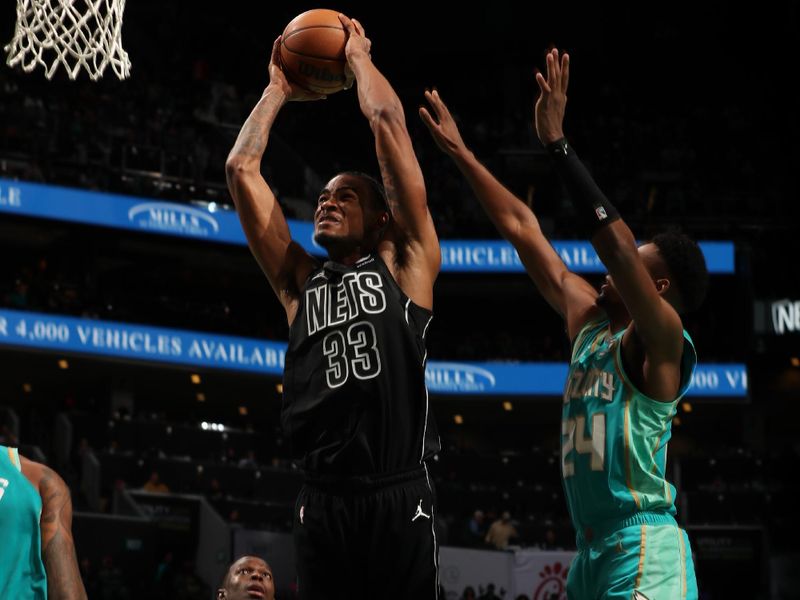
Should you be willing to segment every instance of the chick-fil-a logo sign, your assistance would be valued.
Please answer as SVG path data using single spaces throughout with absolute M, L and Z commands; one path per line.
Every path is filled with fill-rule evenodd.
M 556 562 L 551 565 L 546 565 L 539 574 L 540 576 L 540 581 L 532 596 L 532 600 L 567 600 L 566 587 L 566 582 L 569 568 L 560 562 Z

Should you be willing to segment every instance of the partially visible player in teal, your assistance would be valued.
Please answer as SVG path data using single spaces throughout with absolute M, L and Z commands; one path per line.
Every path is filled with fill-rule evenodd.
M 567 142 L 562 131 L 569 74 L 569 57 L 553 50 L 547 54 L 547 76 L 536 74 L 541 93 L 535 108 L 536 133 L 551 155 L 576 207 L 583 234 L 588 235 L 609 273 L 599 292 L 580 277 L 570 272 L 546 239 L 532 210 L 497 181 L 466 146 L 452 117 L 436 90 L 425 94 L 436 118 L 423 106 L 419 113 L 440 148 L 454 160 L 500 233 L 514 245 L 527 271 L 547 301 L 564 317 L 573 348 L 562 413 L 562 475 L 571 517 L 577 532 L 578 554 L 568 574 L 567 592 L 569 600 L 661 600 L 696 599 L 698 594 L 688 538 L 675 522 L 675 489 L 665 478 L 667 445 L 677 404 L 688 387 L 697 360 L 693 345 L 683 328 L 680 313 L 698 308 L 705 294 L 708 277 L 702 253 L 696 243 L 680 233 L 663 233 L 637 248 L 634 237 Z
M 0 529 L 2 536 L 0 547 L 0 599 L 29 600 L 86 600 L 86 593 L 81 581 L 71 533 L 72 506 L 68 487 L 58 475 L 47 467 L 20 456 L 16 448 L 0 447 Z

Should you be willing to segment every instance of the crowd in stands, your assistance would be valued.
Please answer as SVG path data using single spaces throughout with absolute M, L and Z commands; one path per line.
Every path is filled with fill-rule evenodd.
M 218 60 L 178 53 L 175 57 L 145 56 L 130 82 L 51 82 L 9 69 L 0 70 L 0 176 L 186 202 L 196 200 L 231 204 L 224 180 L 224 162 L 240 125 L 259 96 L 262 83 L 232 71 L 221 72 Z M 694 233 L 721 235 L 795 213 L 795 207 L 784 201 L 779 180 L 758 177 L 766 159 L 759 150 L 766 141 L 733 98 L 710 98 L 681 110 L 665 111 L 657 97 L 646 107 L 618 101 L 630 90 L 607 85 L 592 91 L 591 113 L 581 104 L 571 110 L 570 132 L 574 143 L 604 189 L 642 236 L 670 224 L 680 224 Z M 488 92 L 466 94 L 468 88 L 453 81 L 453 97 L 444 92 L 457 115 L 466 141 L 502 180 L 541 216 L 545 233 L 558 237 L 575 237 L 572 211 L 535 138 L 524 93 L 516 104 L 504 98 L 502 106 L 487 106 Z M 320 186 L 336 171 L 353 167 L 374 171 L 368 130 L 337 138 L 335 143 L 316 143 L 345 102 L 336 98 L 336 108 L 286 110 L 280 115 L 263 168 L 288 217 L 308 218 Z M 423 89 L 402 70 L 396 79 L 426 181 L 432 214 L 441 237 L 492 237 L 497 236 L 455 167 L 437 150 L 411 108 L 420 103 Z M 738 137 L 743 143 L 717 147 L 715 134 Z M 529 69 L 519 64 L 507 85 L 513 88 Z M 358 123 L 359 116 L 354 101 L 350 115 Z M 695 135 L 701 124 L 706 135 Z M 715 217 L 725 213 L 724 223 Z
M 90 410 L 80 400 L 67 412 L 74 440 L 71 462 L 60 469 L 72 484 L 76 512 L 119 513 L 119 495 L 125 493 L 204 498 L 230 526 L 284 533 L 291 531 L 294 499 L 303 478 L 291 462 L 279 429 L 267 430 L 260 422 L 211 429 L 188 419 L 180 420 L 178 407 L 167 413 Z M 558 449 L 535 445 L 521 446 L 513 437 L 482 439 L 480 450 L 465 443 L 444 423 L 443 450 L 430 465 L 440 505 L 436 526 L 442 545 L 501 551 L 518 549 L 569 550 L 576 547 L 561 488 Z M 677 505 L 681 522 L 690 527 L 713 525 L 759 527 L 768 534 L 773 549 L 791 549 L 792 499 L 798 491 L 795 482 L 782 476 L 786 465 L 798 461 L 797 448 L 758 452 L 739 446 L 712 445 L 705 441 L 688 452 L 678 444 L 670 459 L 669 475 L 678 487 Z M 203 586 L 194 573 L 193 558 L 180 545 L 163 549 L 150 581 L 131 583 L 130 567 L 111 555 L 95 561 L 86 556 L 78 558 L 88 585 L 101 597 L 135 597 L 135 591 L 147 590 L 154 597 L 186 597 Z M 101 501 L 95 511 L 86 493 L 84 466 L 86 454 L 92 454 L 99 463 Z M 464 592 L 464 597 L 492 598 L 487 588 Z M 4 425 L 2 442 L 13 442 L 9 428 Z M 492 592 L 504 598 L 504 591 L 497 589 Z M 53 440 L 42 439 L 42 449 Z
M 227 249 L 217 255 L 213 246 L 186 253 L 179 242 L 132 252 L 115 231 L 69 229 L 36 251 L 14 246 L 0 266 L 0 307 L 22 310 L 276 340 L 287 340 L 288 330 L 283 311 L 245 248 Z M 568 359 L 568 343 L 560 319 L 521 275 L 496 275 L 488 286 L 478 276 L 462 276 L 443 273 L 435 298 L 436 316 L 427 342 L 430 357 L 440 360 L 562 361 Z M 748 311 L 748 298 L 739 292 L 742 285 L 720 277 L 711 288 L 709 301 L 697 312 L 684 320 L 696 343 L 704 361 L 742 362 L 744 350 L 719 333 L 721 323 L 741 319 Z M 43 240 L 51 235 L 42 224 Z M 473 302 L 462 302 L 466 293 Z

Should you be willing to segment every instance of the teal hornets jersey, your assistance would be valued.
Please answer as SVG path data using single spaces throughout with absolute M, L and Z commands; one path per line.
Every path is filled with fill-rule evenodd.
M 688 388 L 697 361 L 693 343 L 685 331 L 680 386 L 677 398 L 671 402 L 661 402 L 647 397 L 636 389 L 624 371 L 621 353 L 623 330 L 612 336 L 605 321 L 588 323 L 575 339 L 563 400 L 562 421 L 562 476 L 570 514 L 576 530 L 581 532 L 588 528 L 597 529 L 641 511 L 663 512 L 674 515 L 675 488 L 665 478 L 667 448 L 677 404 Z
M 41 541 L 40 522 L 42 503 L 39 493 L 21 471 L 21 465 L 17 449 L 0 446 L 0 531 L 2 531 L 2 544 L 0 544 L 0 598 L 20 600 L 47 600 L 47 585 L 46 574 L 41 555 Z

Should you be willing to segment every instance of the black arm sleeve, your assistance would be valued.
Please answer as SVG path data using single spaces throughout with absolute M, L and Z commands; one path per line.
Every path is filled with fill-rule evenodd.
M 582 227 L 590 237 L 600 228 L 618 220 L 621 216 L 597 185 L 586 168 L 565 138 L 560 139 L 546 146 L 557 171 L 562 179 L 577 210 Z

